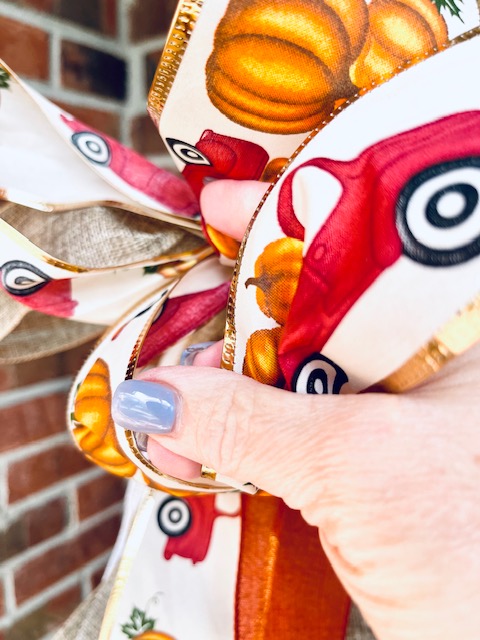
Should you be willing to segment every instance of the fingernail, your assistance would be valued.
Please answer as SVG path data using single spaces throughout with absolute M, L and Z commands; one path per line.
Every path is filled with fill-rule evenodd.
M 129 430 L 150 434 L 162 435 L 171 433 L 175 425 L 175 420 L 180 404 L 180 397 L 174 390 L 161 384 L 138 380 L 128 380 L 121 383 L 116 390 L 112 402 L 112 417 L 117 425 Z
M 185 349 L 181 355 L 180 364 L 188 366 L 192 365 L 196 356 L 199 352 L 203 351 L 215 343 L 216 342 L 210 341 L 211 342 L 206 342 L 194 344 Z

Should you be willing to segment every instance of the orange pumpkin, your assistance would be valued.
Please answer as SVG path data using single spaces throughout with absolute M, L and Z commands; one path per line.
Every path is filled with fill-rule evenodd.
M 111 415 L 111 403 L 112 397 L 108 367 L 103 359 L 97 359 L 77 391 L 74 407 L 74 420 L 76 425 L 73 431 L 73 435 L 78 445 L 83 451 L 88 459 L 110 472 L 123 477 L 129 477 L 135 474 L 136 466 L 122 453 L 116 437 L 114 425 Z
M 277 176 L 282 170 L 288 162 L 288 158 L 281 157 L 277 157 L 269 161 L 264 170 L 260 179 L 263 182 L 274 182 Z
M 352 82 L 359 87 L 365 87 L 387 80 L 398 72 L 398 68 L 430 53 L 448 42 L 448 35 L 445 22 L 432 0 L 373 0 L 368 7 L 369 19 L 369 33 L 365 44 L 358 58 L 351 68 L 350 75 Z
M 239 242 L 208 224 L 205 224 L 205 231 L 212 245 L 224 256 L 232 260 L 236 260 L 240 246 Z
M 247 342 L 245 356 L 243 366 L 243 374 L 248 376 L 258 381 L 271 386 L 282 386 L 284 381 L 283 376 L 277 361 L 277 356 L 278 348 L 282 332 L 282 327 L 277 327 L 273 329 L 263 329 L 255 331 L 249 338 Z
M 256 301 L 263 313 L 281 325 L 286 323 L 291 304 L 297 288 L 298 280 L 302 266 L 302 259 L 303 242 L 293 238 L 287 237 L 277 240 L 267 245 L 255 262 L 255 277 L 247 279 L 245 286 L 255 285 L 257 287 L 256 294 Z
M 278 0 L 274 3 L 269 0 L 232 0 L 216 31 L 213 51 L 206 65 L 207 90 L 212 103 L 228 118 L 248 128 L 273 133 L 289 134 L 311 131 L 331 111 L 336 100 L 351 94 L 354 90 L 349 77 L 349 68 L 358 55 L 364 43 L 367 24 L 367 9 L 363 0 Z

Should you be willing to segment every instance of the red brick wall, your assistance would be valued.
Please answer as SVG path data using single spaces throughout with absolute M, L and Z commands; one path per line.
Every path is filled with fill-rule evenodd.
M 88 463 L 74 447 L 65 428 L 66 399 L 71 380 L 88 353 L 91 344 L 69 352 L 27 364 L 3 366 L 0 370 L 0 608 L 0 640 L 46 640 L 98 582 L 118 531 L 124 487 L 122 482 Z M 165 165 L 169 166 L 157 133 L 146 115 L 146 96 L 176 3 L 172 0 L 36 0 L 0 0 L 0 56 L 39 91 L 85 122 L 120 139 Z
M 70 0 L 0 0 L 0 56 L 20 75 L 28 79 L 35 88 L 80 119 L 114 136 L 164 165 L 172 166 L 156 131 L 146 114 L 146 97 L 171 20 L 178 0 L 82 0 L 78 2 Z

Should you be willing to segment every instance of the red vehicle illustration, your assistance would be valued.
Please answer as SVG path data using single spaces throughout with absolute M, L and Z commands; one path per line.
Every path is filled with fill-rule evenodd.
M 62 317 L 71 317 L 78 303 L 71 298 L 71 281 L 67 279 L 56 280 L 52 279 L 36 267 L 24 261 L 18 260 L 5 262 L 0 268 L 1 282 L 4 290 L 18 301 L 32 309 L 51 315 Z
M 71 117 L 62 116 L 62 120 L 75 132 L 71 137 L 72 143 L 83 156 L 92 163 L 96 165 L 109 168 L 129 185 L 172 210 L 175 214 L 192 217 L 198 215 L 198 203 L 189 186 L 181 179 L 151 163 L 143 157 L 112 138 L 90 128 Z
M 194 146 L 173 138 L 166 138 L 167 143 L 174 155 L 186 164 L 182 173 L 198 198 L 205 184 L 209 181 L 224 178 L 241 180 L 248 179 L 256 180 L 261 178 L 269 159 L 267 152 L 259 145 L 252 142 L 220 134 L 210 130 L 205 130 L 198 141 Z
M 318 393 L 318 381 L 324 374 L 325 357 L 320 355 L 322 348 L 351 307 L 383 272 L 403 255 L 426 268 L 444 269 L 468 261 L 480 254 L 480 110 L 455 114 L 397 135 L 373 145 L 352 161 L 340 161 L 324 158 L 315 158 L 305 163 L 292 172 L 283 183 L 279 195 L 278 220 L 286 236 L 304 240 L 304 227 L 295 214 L 292 199 L 292 184 L 295 176 L 306 167 L 314 167 L 333 176 L 341 186 L 341 196 L 333 210 L 326 213 L 324 223 L 308 248 L 291 308 L 279 346 L 279 360 L 289 388 L 296 391 Z
M 219 511 L 215 506 L 215 495 L 206 495 L 183 498 L 177 497 L 168 497 L 159 507 L 157 517 L 159 527 L 169 538 L 164 551 L 164 556 L 168 561 L 174 554 L 189 559 L 195 564 L 204 560 L 208 551 L 212 534 L 213 525 L 216 518 L 223 516 L 230 517 L 237 517 L 239 513 L 230 514 Z

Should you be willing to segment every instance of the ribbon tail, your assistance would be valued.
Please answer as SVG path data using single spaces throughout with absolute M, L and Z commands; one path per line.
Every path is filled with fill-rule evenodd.
M 243 495 L 242 500 L 242 528 L 240 554 L 237 582 L 235 622 L 235 640 L 288 640 L 300 637 L 313 638 L 320 640 L 344 640 L 350 606 L 350 600 L 337 578 L 321 547 L 317 529 L 306 524 L 299 512 L 291 510 L 279 499 L 272 497 Z

